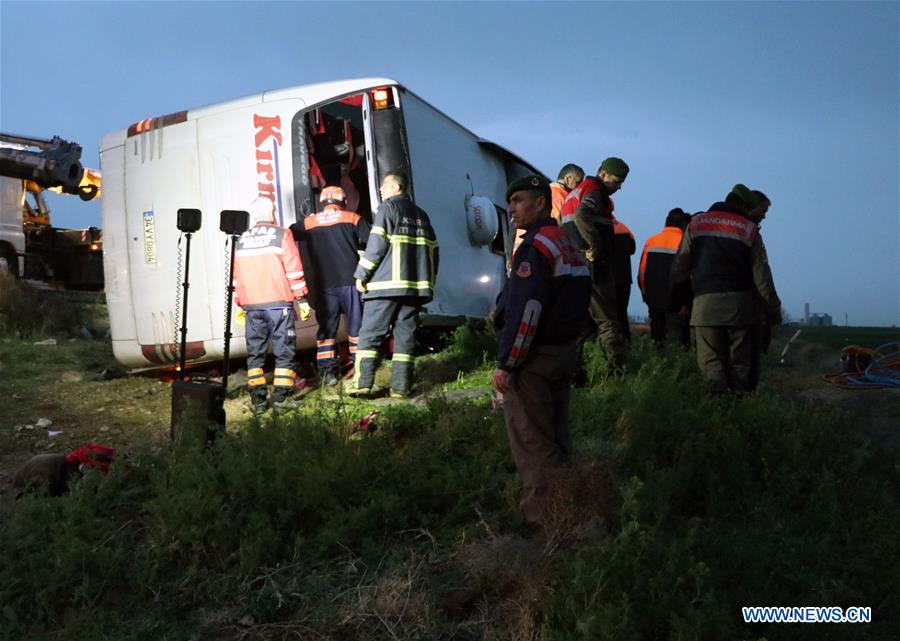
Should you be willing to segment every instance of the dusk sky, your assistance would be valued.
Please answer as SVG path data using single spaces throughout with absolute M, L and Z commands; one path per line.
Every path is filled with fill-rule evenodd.
M 705 210 L 739 181 L 767 192 L 774 204 L 762 229 L 778 291 L 790 316 L 801 318 L 804 304 L 854 325 L 900 325 L 900 2 L 726 2 L 462 3 L 22 2 L 0 1 L 0 131 L 39 137 L 58 135 L 84 146 L 83 164 L 98 168 L 100 136 L 143 119 L 278 88 L 323 81 L 373 76 L 394 78 L 467 127 L 526 158 L 554 179 L 561 165 L 573 161 L 593 173 L 604 156 L 622 156 L 632 171 L 616 199 L 616 215 L 633 230 L 640 248 L 647 237 L 661 230 L 668 209 Z M 99 204 L 54 195 L 49 203 L 58 227 L 100 225 Z M 638 316 L 647 313 L 635 285 L 630 311 Z

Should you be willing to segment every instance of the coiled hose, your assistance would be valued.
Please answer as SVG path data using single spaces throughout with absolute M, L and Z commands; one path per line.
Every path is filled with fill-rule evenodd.
M 841 358 L 845 371 L 839 374 L 827 374 L 823 376 L 824 380 L 838 388 L 855 390 L 864 389 L 881 389 L 893 387 L 900 387 L 900 341 L 891 341 L 875 349 L 856 346 L 849 346 L 844 348 L 841 353 Z

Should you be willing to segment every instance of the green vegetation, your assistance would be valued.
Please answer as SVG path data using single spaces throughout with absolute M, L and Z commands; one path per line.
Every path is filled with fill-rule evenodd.
M 314 398 L 284 417 L 266 416 L 222 437 L 211 448 L 137 454 L 106 477 L 90 475 L 61 500 L 36 497 L 0 507 L 0 637 L 54 641 L 89 639 L 360 639 L 619 640 L 896 639 L 900 634 L 900 473 L 896 452 L 870 451 L 847 419 L 764 392 L 740 398 L 705 396 L 690 358 L 675 348 L 659 355 L 646 340 L 635 344 L 627 378 L 609 378 L 595 345 L 587 345 L 586 363 L 591 385 L 573 394 L 572 429 L 580 460 L 558 478 L 555 509 L 546 535 L 534 535 L 516 513 L 517 485 L 500 412 L 490 410 L 488 395 L 464 402 L 436 392 L 424 402 L 372 405 L 343 398 Z M 443 352 L 423 360 L 420 374 L 435 386 L 470 388 L 488 384 L 490 337 L 463 327 Z M 739 610 L 746 605 L 871 606 L 875 623 L 865 625 L 744 625 Z M 351 434 L 350 424 L 376 408 L 378 429 L 369 438 Z
M 808 340 L 824 346 L 838 350 L 849 345 L 857 345 L 874 349 L 886 343 L 893 341 L 900 341 L 900 328 L 874 327 L 845 327 L 841 326 L 821 327 L 798 327 L 796 329 L 802 329 L 803 336 Z
M 85 330 L 96 336 L 102 336 L 108 328 L 108 320 L 102 294 L 87 292 L 55 292 L 38 290 L 19 280 L 0 273 L 0 337 L 13 337 L 28 340 L 82 336 Z

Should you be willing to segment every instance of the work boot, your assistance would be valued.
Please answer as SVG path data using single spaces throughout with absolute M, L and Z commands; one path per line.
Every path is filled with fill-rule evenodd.
M 322 375 L 321 380 L 321 387 L 333 387 L 338 385 L 339 381 L 336 375 L 332 372 L 327 372 Z
M 372 394 L 372 387 L 352 387 L 347 392 L 349 396 L 356 398 L 370 398 Z
M 391 389 L 389 395 L 389 397 L 393 399 L 407 399 L 411 397 L 411 393 L 409 391 L 401 390 L 395 390 Z
M 263 413 L 268 410 L 268 406 L 267 391 L 265 386 L 261 386 L 257 387 L 251 388 L 250 394 L 251 402 L 251 406 L 254 412 L 259 413 Z
M 412 388 L 413 368 L 413 363 L 408 361 L 399 361 L 393 359 L 391 369 L 391 396 L 398 394 L 402 397 L 409 397 Z

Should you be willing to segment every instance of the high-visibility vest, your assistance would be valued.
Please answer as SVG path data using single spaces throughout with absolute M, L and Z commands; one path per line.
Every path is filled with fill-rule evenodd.
M 683 236 L 683 230 L 677 227 L 666 226 L 663 231 L 649 238 L 644 245 L 639 266 L 638 283 L 645 301 L 649 307 L 663 309 L 668 307 L 670 287 L 669 277 L 673 261 Z

